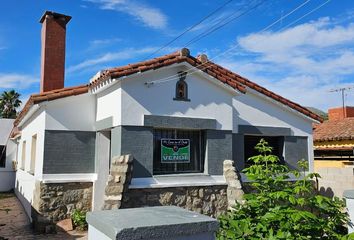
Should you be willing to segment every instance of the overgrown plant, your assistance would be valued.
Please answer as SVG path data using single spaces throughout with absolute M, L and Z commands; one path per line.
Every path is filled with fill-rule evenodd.
M 302 171 L 291 170 L 285 165 L 279 164 L 279 158 L 272 154 L 272 148 L 263 138 L 255 147 L 259 154 L 248 159 L 254 164 L 243 170 L 248 179 L 251 180 L 251 193 L 245 194 L 243 203 L 241 204 L 236 202 L 234 209 L 219 218 L 220 224 L 220 229 L 217 235 L 218 240 L 233 239 L 342 239 L 352 239 L 346 236 L 347 231 L 346 226 L 349 222 L 348 214 L 343 211 L 345 207 L 345 202 L 337 197 L 331 198 L 319 195 L 313 180 L 315 180 L 320 177 L 317 173 L 306 174 L 307 168 L 307 162 L 303 160 L 299 162 L 299 167 Z M 294 176 L 296 179 L 289 179 Z
M 71 217 L 73 223 L 76 228 L 80 230 L 84 230 L 87 229 L 87 225 L 88 227 L 86 220 L 86 212 L 81 211 L 77 209 L 75 209 L 72 214 Z

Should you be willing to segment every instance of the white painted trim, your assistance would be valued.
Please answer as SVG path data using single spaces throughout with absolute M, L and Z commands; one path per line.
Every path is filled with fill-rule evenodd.
M 251 93 L 258 96 L 268 100 L 269 101 L 275 104 L 284 108 L 290 112 L 294 113 L 312 122 L 316 123 L 320 123 L 319 121 L 312 118 L 292 108 L 291 107 L 284 104 L 280 102 L 257 91 L 251 88 L 247 87 L 246 93 L 247 95 L 247 92 Z
M 133 178 L 129 187 L 130 189 L 151 188 L 157 188 L 180 187 L 203 186 L 227 185 L 226 181 L 223 175 L 216 175 L 194 174 L 183 174 L 179 175 L 168 175 L 158 176 L 146 178 Z M 191 179 L 187 177 L 193 177 L 193 181 L 191 183 Z
M 233 95 L 237 95 L 242 94 L 241 92 L 233 88 L 227 84 L 225 83 L 223 83 L 219 80 L 201 70 L 196 68 L 198 69 L 193 72 L 188 74 L 190 75 L 195 73 L 200 75 L 208 80 L 214 84 L 226 90 Z M 188 67 L 186 68 L 190 69 L 190 67 L 195 68 L 195 67 L 190 64 L 187 62 L 181 62 L 183 63 L 173 64 L 169 66 L 168 65 L 169 68 L 175 65 L 179 66 L 177 65 Z M 144 82 L 149 86 L 155 84 L 162 84 L 165 82 L 159 82 L 159 80 L 152 80 L 154 81 Z M 171 82 L 174 79 L 176 78 L 171 78 Z M 164 69 L 168 69 L 166 68 L 168 67 L 164 67 Z M 169 81 L 168 79 L 167 82 Z
M 18 127 L 20 128 L 32 115 L 40 109 L 40 105 L 39 104 L 35 104 L 31 106 L 29 110 L 25 115 L 23 119 L 19 122 Z
M 101 92 L 107 88 L 113 86 L 113 84 L 124 79 L 129 79 L 137 76 L 138 75 L 145 74 L 153 71 L 157 71 L 161 69 L 168 69 L 173 67 L 184 66 L 188 68 L 193 67 L 192 65 L 186 62 L 181 62 L 183 63 L 175 63 L 168 66 L 162 67 L 158 69 L 153 69 L 143 72 L 139 72 L 132 74 L 128 76 L 123 76 L 119 78 L 108 78 L 102 81 L 96 86 L 90 89 L 90 92 L 94 94 Z M 201 70 L 197 68 L 197 70 L 192 73 L 192 74 L 196 73 L 202 75 L 202 76 L 216 85 L 226 90 L 232 94 L 235 95 L 242 94 L 241 92 L 233 88 L 227 84 L 222 82 Z M 153 81 L 147 82 L 144 83 L 151 83 L 151 85 L 159 83 L 157 79 Z
M 113 79 L 110 77 L 102 81 L 96 86 L 91 88 L 90 91 L 92 94 L 96 94 L 103 91 L 107 88 L 113 86 L 113 84 L 124 79 L 128 79 L 136 77 L 138 75 L 148 73 L 150 72 L 160 70 L 158 69 L 153 69 L 146 71 L 142 72 L 138 72 L 127 76 L 123 76 L 118 78 L 113 78 Z M 175 63 L 168 66 L 164 67 L 161 68 L 168 69 L 182 64 L 180 63 Z
M 43 183 L 60 183 L 79 182 L 93 182 L 97 180 L 97 174 L 93 173 L 94 174 L 43 174 L 42 179 L 41 179 Z

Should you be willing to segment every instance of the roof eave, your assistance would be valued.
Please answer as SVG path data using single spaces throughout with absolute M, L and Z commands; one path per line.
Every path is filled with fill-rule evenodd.
M 39 110 L 41 106 L 39 105 L 41 104 L 33 104 L 29 109 L 26 114 L 25 114 L 23 118 L 22 117 L 16 125 L 20 130 L 21 128 L 28 119 L 35 113 Z

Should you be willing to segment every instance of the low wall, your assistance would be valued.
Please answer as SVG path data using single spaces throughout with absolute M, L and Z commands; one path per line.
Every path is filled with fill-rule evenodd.
M 131 208 L 149 206 L 163 206 L 174 205 L 206 215 L 215 217 L 226 211 L 228 207 L 227 190 L 227 185 L 221 185 L 219 186 L 203 186 L 160 188 L 130 189 L 124 193 L 121 208 Z
M 314 167 L 315 171 L 316 171 L 321 168 L 343 168 L 347 166 L 350 167 L 350 165 L 353 165 L 353 162 L 351 161 L 345 161 L 331 160 L 325 161 L 327 160 L 315 160 L 314 163 Z
M 131 180 L 133 168 L 133 157 L 130 155 L 123 155 L 121 156 L 112 158 L 110 175 L 106 184 L 104 202 L 102 209 L 106 210 L 124 208 L 133 208 L 151 206 L 167 206 L 172 205 L 180 207 L 210 216 L 216 217 L 225 212 L 228 208 L 232 207 L 237 200 L 241 200 L 243 193 L 241 184 L 236 173 L 233 161 L 229 160 L 224 160 L 223 168 L 225 180 L 225 184 L 203 185 L 191 184 L 192 186 L 151 187 L 147 188 L 129 188 Z
M 92 183 L 88 182 L 80 183 L 81 182 L 65 183 L 50 183 L 36 182 L 36 184 L 31 213 L 34 227 L 37 232 L 50 232 L 55 231 L 56 228 L 48 229 L 48 226 L 59 221 L 70 217 L 72 212 L 76 209 L 84 211 L 90 211 L 92 203 Z
M 343 197 L 343 192 L 346 190 L 350 189 L 354 189 L 354 168 L 352 167 L 339 168 L 333 167 L 322 167 L 324 168 L 320 168 L 316 169 L 316 173 L 317 172 L 322 176 L 319 180 L 319 185 L 320 193 L 326 196 L 333 197 L 331 196 Z

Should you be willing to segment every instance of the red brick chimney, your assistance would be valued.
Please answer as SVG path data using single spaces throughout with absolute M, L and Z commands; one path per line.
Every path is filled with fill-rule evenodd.
M 46 11 L 40 19 L 40 23 L 42 23 L 41 38 L 41 74 L 40 91 L 41 93 L 57 89 L 60 89 L 64 87 L 65 59 L 66 25 L 72 17 L 50 11 Z
M 333 108 L 328 110 L 328 116 L 330 121 L 333 120 L 340 120 L 345 118 L 354 117 L 354 107 L 347 106 L 343 108 L 344 107 Z

